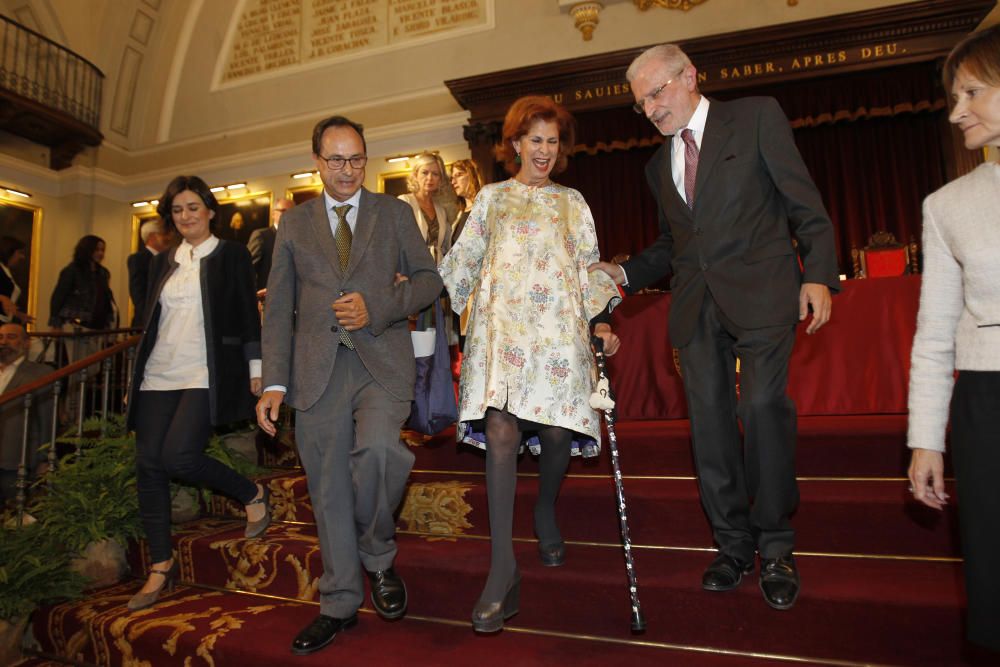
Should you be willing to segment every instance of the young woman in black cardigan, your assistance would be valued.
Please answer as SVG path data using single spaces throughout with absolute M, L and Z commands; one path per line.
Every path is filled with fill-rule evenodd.
M 143 319 L 146 332 L 140 344 L 130 390 L 128 425 L 136 430 L 137 480 L 140 512 L 153 563 L 146 584 L 127 604 L 132 611 L 151 606 L 175 581 L 180 569 L 173 555 L 170 534 L 170 478 L 214 488 L 244 503 L 247 513 L 246 538 L 261 536 L 271 521 L 267 489 L 203 453 L 215 426 L 253 416 L 254 395 L 260 395 L 260 326 L 250 254 L 243 245 L 220 239 L 211 234 L 219 205 L 206 184 L 196 176 L 178 176 L 166 188 L 157 209 L 166 226 L 177 230 L 182 240 L 179 246 L 154 258 L 150 268 L 147 307 Z

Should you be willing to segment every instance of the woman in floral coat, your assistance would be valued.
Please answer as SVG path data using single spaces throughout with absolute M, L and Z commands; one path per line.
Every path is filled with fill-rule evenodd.
M 620 299 L 616 287 L 603 273 L 587 274 L 587 266 L 600 257 L 592 215 L 580 192 L 552 183 L 548 176 L 564 169 L 574 142 L 572 116 L 548 97 L 519 98 L 506 113 L 500 155 L 514 178 L 486 186 L 479 192 L 461 237 L 439 266 L 456 313 L 472 302 L 460 384 L 459 439 L 486 448 L 486 474 L 491 534 L 491 566 L 487 581 L 471 619 L 477 632 L 496 632 L 518 609 L 520 579 L 511 541 L 517 455 L 525 439 L 532 452 L 540 455 L 539 497 L 535 509 L 535 527 L 542 563 L 549 566 L 563 565 L 566 549 L 555 520 L 554 504 L 572 452 L 594 457 L 599 451 L 600 417 L 588 404 L 597 377 L 590 341 L 590 321 L 598 316 L 595 333 L 605 339 L 606 353 L 613 354 L 619 344 L 603 314 Z

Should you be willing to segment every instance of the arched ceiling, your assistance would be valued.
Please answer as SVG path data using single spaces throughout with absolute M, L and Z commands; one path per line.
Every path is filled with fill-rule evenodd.
M 492 28 L 452 37 L 444 31 L 439 39 L 348 60 L 336 60 L 313 67 L 281 70 L 241 85 L 220 88 L 215 85 L 227 34 L 236 34 L 241 15 L 263 0 L 0 0 L 2 13 L 65 45 L 97 65 L 106 74 L 101 124 L 106 139 L 93 164 L 111 173 L 125 175 L 191 163 L 221 154 L 254 154 L 302 144 L 316 119 L 334 112 L 350 114 L 370 128 L 393 126 L 433 126 L 436 118 L 452 124 L 461 110 L 443 84 L 443 80 L 652 44 L 898 4 L 905 0 L 710 0 L 686 12 L 655 8 L 640 12 L 633 0 L 606 0 L 592 41 L 583 40 L 567 10 L 571 0 L 477 0 L 491 9 Z M 268 0 L 300 4 L 312 0 Z M 385 5 L 391 0 L 370 0 Z

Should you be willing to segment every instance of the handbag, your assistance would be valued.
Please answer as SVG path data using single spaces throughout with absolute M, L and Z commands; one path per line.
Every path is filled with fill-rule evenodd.
M 434 332 L 433 352 L 426 356 L 416 356 L 416 376 L 413 401 L 411 411 L 407 424 L 408 428 L 426 435 L 435 435 L 454 423 L 458 416 L 451 370 L 450 354 L 440 299 L 435 299 L 433 307 L 435 326 L 433 330 L 411 332 L 414 343 L 416 355 L 427 350 L 418 350 L 420 334 L 427 335 L 430 331 Z

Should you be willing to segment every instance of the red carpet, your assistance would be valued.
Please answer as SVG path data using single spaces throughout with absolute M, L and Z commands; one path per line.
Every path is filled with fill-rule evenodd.
M 906 502 L 905 482 L 877 477 L 901 477 L 906 454 L 900 417 L 807 418 L 800 421 L 799 467 L 802 479 L 800 508 L 796 517 L 803 592 L 793 611 L 777 612 L 764 605 L 753 574 L 735 591 L 711 594 L 700 589 L 700 574 L 711 557 L 711 543 L 692 474 L 685 422 L 622 422 L 618 434 L 626 476 L 625 484 L 647 633 L 638 639 L 629 634 L 629 606 L 611 482 L 606 462 L 574 461 L 559 503 L 560 526 L 570 544 L 564 568 L 543 568 L 537 560 L 531 525 L 537 466 L 529 456 L 522 461 L 515 518 L 516 548 L 523 578 L 521 611 L 498 637 L 476 637 L 467 621 L 487 572 L 489 543 L 481 454 L 440 437 L 419 448 L 408 499 L 400 513 L 400 552 L 395 566 L 406 579 L 411 602 L 406 620 L 389 624 L 366 612 L 359 627 L 337 638 L 334 646 L 310 658 L 292 658 L 288 642 L 318 609 L 295 599 L 313 600 L 321 563 L 302 472 L 291 468 L 268 476 L 280 523 L 270 529 L 266 539 L 248 542 L 226 503 L 212 503 L 219 518 L 195 521 L 174 531 L 184 581 L 194 583 L 147 612 L 129 615 L 122 605 L 137 583 L 102 591 L 87 601 L 48 608 L 35 616 L 33 629 L 43 651 L 92 664 L 214 665 L 357 664 L 523 665 L 604 664 L 765 665 L 790 657 L 809 664 L 964 665 L 961 608 L 963 600 L 953 511 L 935 516 Z M 295 462 L 279 446 L 265 453 L 272 461 Z M 256 594 L 221 593 L 204 587 L 240 588 Z M 132 552 L 137 571 L 142 570 L 143 553 Z

